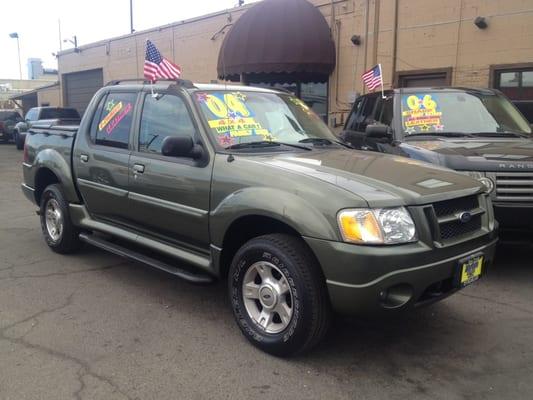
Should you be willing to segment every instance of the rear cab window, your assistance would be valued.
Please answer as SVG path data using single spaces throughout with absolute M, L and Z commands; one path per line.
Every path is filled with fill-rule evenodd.
M 92 143 L 99 145 L 123 149 L 128 149 L 130 136 L 133 120 L 133 114 L 137 97 L 137 93 L 129 92 L 112 92 L 103 97 L 99 103 L 91 124 L 90 137 Z

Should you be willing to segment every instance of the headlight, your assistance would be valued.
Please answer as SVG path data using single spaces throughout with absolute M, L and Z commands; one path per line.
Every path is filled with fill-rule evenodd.
M 485 193 L 489 194 L 493 192 L 495 188 L 495 185 L 492 179 L 488 178 L 484 172 L 476 171 L 465 171 L 464 173 L 481 182 L 485 187 Z
M 396 244 L 412 242 L 417 240 L 415 225 L 408 211 L 403 207 L 396 208 L 366 209 L 352 209 L 340 211 L 338 215 L 338 221 L 342 236 L 344 241 L 361 244 Z

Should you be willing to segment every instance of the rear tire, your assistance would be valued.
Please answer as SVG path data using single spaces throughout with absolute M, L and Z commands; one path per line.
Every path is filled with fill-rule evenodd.
M 24 140 L 21 136 L 18 131 L 15 131 L 14 134 L 14 139 L 16 147 L 19 150 L 23 150 L 24 146 Z
M 228 287 L 235 319 L 243 334 L 253 345 L 266 352 L 278 356 L 288 356 L 308 351 L 325 336 L 330 322 L 330 310 L 325 281 L 317 261 L 301 239 L 285 234 L 271 234 L 252 239 L 241 247 L 236 254 L 230 267 Z
M 54 184 L 45 188 L 41 197 L 40 208 L 40 212 L 41 228 L 47 245 L 55 252 L 62 254 L 66 254 L 75 252 L 80 248 L 82 243 L 79 238 L 79 230 L 72 224 L 69 212 L 68 205 L 60 185 Z

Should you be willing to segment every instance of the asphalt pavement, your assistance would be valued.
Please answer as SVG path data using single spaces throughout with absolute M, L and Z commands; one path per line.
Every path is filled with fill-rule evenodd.
M 496 264 L 481 281 L 440 303 L 402 316 L 383 319 L 337 318 L 326 340 L 310 354 L 292 359 L 279 359 L 256 350 L 243 338 L 233 320 L 223 283 L 202 287 L 194 286 L 140 264 L 128 261 L 88 246 L 74 256 L 62 256 L 49 251 L 42 238 L 35 207 L 25 199 L 20 189 L 22 153 L 11 144 L 0 144 L 0 400 L 49 399 L 348 399 L 532 399 L 533 393 L 533 244 L 499 246 Z

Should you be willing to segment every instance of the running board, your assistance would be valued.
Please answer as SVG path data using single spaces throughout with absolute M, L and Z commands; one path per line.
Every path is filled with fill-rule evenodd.
M 100 237 L 98 237 L 92 234 L 80 233 L 79 238 L 84 242 L 112 253 L 128 259 L 142 263 L 166 272 L 189 282 L 197 284 L 208 284 L 214 282 L 214 278 L 206 274 L 195 274 L 183 269 L 173 266 L 151 257 L 142 254 L 114 243 L 112 243 Z

